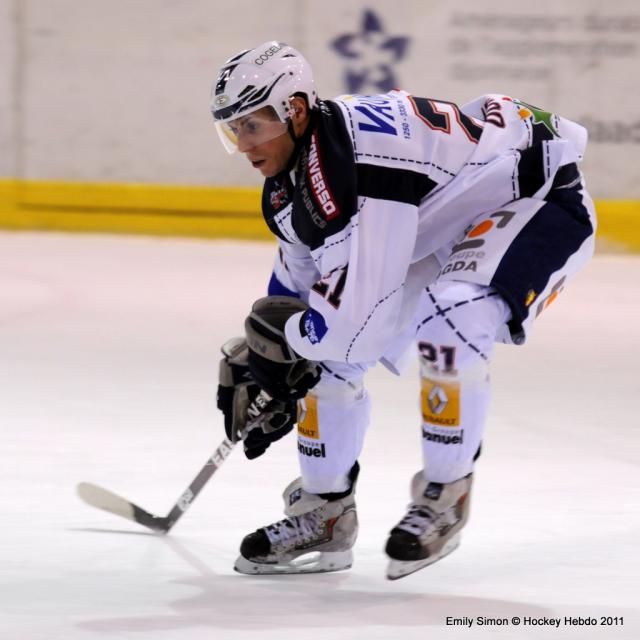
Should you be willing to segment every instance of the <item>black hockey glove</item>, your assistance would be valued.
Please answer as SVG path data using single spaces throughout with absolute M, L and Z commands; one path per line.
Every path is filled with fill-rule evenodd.
M 320 369 L 316 364 L 301 357 L 288 345 L 284 332 L 286 321 L 295 313 L 306 310 L 308 306 L 301 300 L 287 296 L 269 296 L 257 300 L 245 322 L 245 332 L 249 348 L 248 363 L 253 380 L 272 397 L 283 401 L 303 398 L 311 388 L 317 384 L 320 378 Z
M 292 430 L 297 420 L 297 405 L 294 400 L 282 401 L 269 398 L 252 379 L 248 364 L 248 348 L 245 338 L 234 338 L 223 345 L 222 352 L 224 357 L 220 362 L 219 384 L 217 395 L 217 406 L 223 412 L 226 436 L 234 442 L 242 439 L 247 459 L 253 459 L 263 454 L 272 442 L 280 439 Z

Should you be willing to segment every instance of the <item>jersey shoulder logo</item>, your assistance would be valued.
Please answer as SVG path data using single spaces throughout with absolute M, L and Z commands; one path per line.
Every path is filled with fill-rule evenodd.
M 382 95 L 374 95 L 370 96 L 355 96 L 352 98 L 358 102 L 353 108 L 357 113 L 356 120 L 358 128 L 361 131 L 397 136 L 398 134 L 392 100 L 388 96 Z

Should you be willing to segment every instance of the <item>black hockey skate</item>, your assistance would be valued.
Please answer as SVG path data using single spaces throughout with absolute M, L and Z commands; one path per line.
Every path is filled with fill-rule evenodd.
M 392 580 L 399 579 L 435 562 L 449 554 L 460 544 L 460 531 L 467 521 L 469 514 L 472 474 L 452 483 L 446 484 L 428 482 L 421 471 L 412 478 L 412 502 L 405 517 L 392 529 L 385 550 L 390 559 L 386 576 Z
M 234 567 L 237 572 L 249 574 L 267 574 L 314 573 L 336 571 L 350 568 L 353 562 L 352 548 L 356 540 L 358 527 L 354 496 L 355 484 L 351 488 L 349 494 L 334 500 L 327 500 L 317 495 L 311 494 L 302 489 L 302 482 L 299 477 L 287 487 L 283 494 L 286 518 L 260 529 L 244 538 L 241 544 L 239 556 Z

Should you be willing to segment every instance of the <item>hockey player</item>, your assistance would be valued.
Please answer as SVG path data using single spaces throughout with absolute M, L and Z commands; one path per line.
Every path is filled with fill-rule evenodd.
M 460 107 L 451 102 L 416 97 L 398 89 L 382 95 L 349 95 L 326 101 L 318 100 L 309 63 L 294 48 L 278 42 L 269 42 L 236 55 L 223 65 L 212 92 L 212 111 L 221 140 L 228 151 L 239 151 L 265 178 L 262 205 L 266 223 L 279 241 L 279 253 L 266 297 L 256 302 L 245 323 L 245 338 L 224 345 L 218 401 L 229 437 L 242 439 L 247 457 L 254 458 L 298 424 L 298 447 L 301 476 L 284 490 L 285 518 L 244 538 L 235 568 L 244 573 L 289 573 L 339 570 L 350 567 L 358 526 L 354 494 L 360 453 L 369 420 L 370 400 L 362 382 L 366 370 L 378 361 L 397 374 L 408 345 L 415 339 L 420 356 L 423 466 L 411 480 L 411 505 L 387 538 L 388 578 L 399 578 L 440 559 L 455 548 L 468 517 L 474 465 L 480 450 L 490 394 L 488 370 L 495 341 L 522 345 L 534 321 L 593 254 L 595 213 L 577 166 L 584 153 L 587 135 L 582 126 L 503 94 L 486 95 Z

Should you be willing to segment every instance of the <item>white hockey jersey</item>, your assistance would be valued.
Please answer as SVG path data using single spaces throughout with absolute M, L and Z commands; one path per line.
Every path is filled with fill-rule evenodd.
M 322 103 L 304 140 L 295 170 L 266 180 L 263 195 L 264 218 L 280 240 L 280 260 L 276 266 L 276 276 L 287 287 L 300 293 L 311 309 L 292 317 L 286 324 L 286 338 L 298 354 L 315 361 L 368 362 L 382 359 L 400 335 L 409 335 L 420 291 L 434 280 L 451 249 L 473 219 L 522 197 L 543 198 L 550 190 L 559 168 L 582 160 L 587 137 L 584 127 L 504 95 L 487 95 L 461 107 L 449 102 L 414 97 L 401 90 L 375 96 L 344 96 Z

